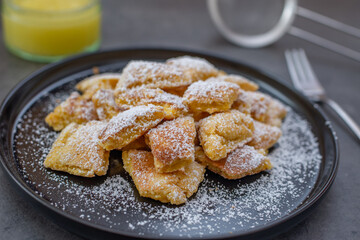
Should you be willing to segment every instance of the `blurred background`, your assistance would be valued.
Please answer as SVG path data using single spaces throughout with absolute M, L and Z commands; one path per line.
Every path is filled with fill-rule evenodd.
M 205 51 L 226 56 L 257 67 L 273 74 L 282 81 L 291 84 L 283 52 L 290 48 L 304 48 L 316 72 L 330 97 L 340 103 L 356 121 L 360 122 L 359 102 L 360 78 L 360 63 L 290 35 L 286 35 L 274 44 L 260 49 L 247 49 L 228 42 L 216 29 L 208 12 L 206 1 L 202 0 L 184 1 L 152 0 L 103 0 L 101 4 L 102 8 L 101 39 L 100 50 L 106 49 L 139 46 L 175 47 Z M 339 138 L 341 157 L 341 162 L 337 178 L 326 198 L 309 218 L 289 232 L 282 235 L 276 239 L 360 239 L 360 202 L 360 178 L 358 173 L 360 149 L 352 137 L 335 117 L 329 114 Z M 0 170 L 0 239 L 79 239 L 79 238 L 54 224 L 37 212 L 13 191 L 3 172 Z M 242 0 L 234 1 L 225 0 L 229 2 L 221 8 L 224 18 L 233 29 L 251 34 L 258 33 L 270 28 L 275 23 L 282 8 L 283 0 Z M 31 62 L 16 57 L 6 49 L 3 38 L 3 29 L 1 24 L 0 29 L 0 99 L 2 100 L 14 85 L 46 64 Z M 299 5 L 360 29 L 360 0 L 300 0 Z M 298 17 L 294 20 L 294 25 L 333 41 L 360 51 L 360 40 L 305 19 Z

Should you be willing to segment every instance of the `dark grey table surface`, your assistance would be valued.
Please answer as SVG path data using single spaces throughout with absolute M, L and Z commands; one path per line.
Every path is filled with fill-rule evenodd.
M 304 48 L 307 52 L 314 69 L 324 86 L 329 96 L 340 104 L 359 124 L 360 120 L 360 63 L 356 62 L 307 42 L 287 35 L 275 44 L 265 48 L 252 50 L 237 47 L 229 43 L 221 37 L 212 24 L 206 8 L 206 2 L 201 0 L 193 1 L 133 1 L 103 0 L 103 35 L 102 49 L 131 46 L 159 46 L 180 47 L 208 51 L 212 53 L 222 54 L 258 67 L 274 74 L 285 82 L 290 82 L 290 77 L 288 73 L 283 53 L 286 48 Z M 340 165 L 336 180 L 325 199 L 308 219 L 288 232 L 281 235 L 276 239 L 360 239 L 360 156 L 360 146 L 329 109 L 325 109 L 337 133 L 340 149 Z M 54 224 L 39 213 L 13 190 L 3 171 L 0 171 L 0 239 L 80 239 L 80 238 Z M 44 65 L 22 60 L 8 53 L 1 39 L 0 42 L 0 99 L 4 98 L 9 91 L 23 78 Z M 360 28 L 360 0 L 302 0 L 300 5 L 351 25 Z M 348 37 L 308 21 L 297 18 L 295 24 L 318 34 L 360 50 L 360 40 Z

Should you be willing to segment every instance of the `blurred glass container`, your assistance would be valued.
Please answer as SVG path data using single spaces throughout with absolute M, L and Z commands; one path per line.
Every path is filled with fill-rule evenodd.
M 240 46 L 251 48 L 263 47 L 275 42 L 285 34 L 292 25 L 297 9 L 297 0 L 221 0 L 207 0 L 210 15 L 215 25 L 221 34 L 229 41 Z
M 18 56 L 28 60 L 42 62 L 53 62 L 73 54 L 84 52 L 90 52 L 95 51 L 99 48 L 100 40 L 101 10 L 99 0 L 3 0 L 3 6 L 2 11 L 4 38 L 7 48 L 13 53 Z

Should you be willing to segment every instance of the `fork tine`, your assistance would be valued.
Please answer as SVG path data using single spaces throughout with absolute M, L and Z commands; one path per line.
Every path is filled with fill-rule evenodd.
M 299 58 L 302 66 L 307 77 L 308 83 L 309 83 L 314 86 L 315 84 L 316 88 L 323 90 L 323 88 L 316 75 L 312 67 L 311 66 L 306 54 L 304 50 L 303 49 L 299 49 L 298 52 Z
M 304 62 L 302 58 L 304 57 L 300 54 L 300 49 L 293 49 L 293 56 L 295 60 L 296 58 L 296 64 L 297 68 L 301 75 L 300 80 L 303 86 L 301 87 L 305 88 L 309 88 L 309 84 L 313 83 L 312 82 L 310 78 L 312 77 L 309 75 L 307 70 L 303 63 Z
M 300 82 L 299 76 L 296 69 L 297 68 L 292 55 L 292 51 L 290 50 L 286 50 L 285 52 L 285 56 L 287 64 L 291 78 L 291 79 L 293 83 L 297 89 L 301 89 L 302 87 L 301 83 Z
M 290 74 L 295 87 L 301 91 L 306 95 L 312 99 L 317 100 L 323 98 L 325 94 L 324 90 L 317 78 L 313 70 L 310 65 L 310 64 L 303 49 L 293 50 L 289 50 L 285 51 L 285 56 L 287 61 Z
M 306 74 L 306 72 L 303 66 L 301 58 L 297 50 L 295 49 L 293 50 L 292 51 L 292 55 L 295 63 L 296 69 L 298 73 L 299 79 L 300 84 L 302 89 L 308 88 L 309 86 L 309 80 Z

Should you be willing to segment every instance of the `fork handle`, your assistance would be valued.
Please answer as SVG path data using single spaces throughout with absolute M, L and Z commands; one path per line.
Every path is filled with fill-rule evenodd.
M 325 103 L 332 108 L 333 111 L 336 112 L 339 117 L 345 122 L 348 127 L 353 133 L 357 138 L 358 141 L 360 141 L 360 128 L 358 124 L 347 114 L 339 104 L 334 101 L 330 99 L 328 99 L 324 100 L 324 104 Z

